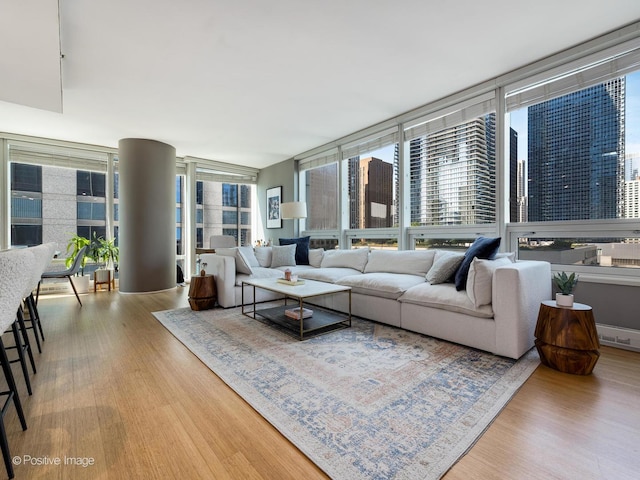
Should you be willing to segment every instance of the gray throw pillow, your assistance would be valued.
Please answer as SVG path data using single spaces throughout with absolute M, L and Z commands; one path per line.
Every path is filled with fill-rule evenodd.
M 426 275 L 426 280 L 431 284 L 437 284 L 444 283 L 452 279 L 452 278 L 464 259 L 464 254 L 462 253 L 443 251 L 438 251 L 433 264 Z
M 272 246 L 271 268 L 274 268 L 282 266 L 292 266 L 296 265 L 295 258 L 296 247 L 295 243 L 290 245 L 282 246 Z
M 267 247 L 255 247 L 255 255 L 260 267 L 264 267 L 269 268 L 271 265 L 272 247 L 271 246 Z

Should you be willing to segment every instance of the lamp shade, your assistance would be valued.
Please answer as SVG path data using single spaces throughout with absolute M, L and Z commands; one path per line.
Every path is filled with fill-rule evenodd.
M 306 218 L 307 212 L 306 202 L 286 202 L 280 204 L 280 210 L 281 218 L 285 219 Z

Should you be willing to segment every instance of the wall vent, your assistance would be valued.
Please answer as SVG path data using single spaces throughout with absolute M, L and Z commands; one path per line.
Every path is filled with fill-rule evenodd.
M 610 346 L 640 352 L 640 330 L 629 329 L 615 326 L 596 324 L 598 335 L 601 345 Z

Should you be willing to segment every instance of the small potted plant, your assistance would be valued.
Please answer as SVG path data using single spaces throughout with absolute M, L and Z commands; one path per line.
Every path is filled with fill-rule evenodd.
M 90 248 L 90 255 L 98 265 L 98 268 L 95 273 L 95 281 L 102 283 L 107 282 L 114 278 L 113 276 L 119 259 L 119 249 L 115 244 L 114 239 L 108 240 L 101 237 L 97 237 L 94 231 L 93 239 Z
M 565 271 L 554 274 L 553 279 L 555 284 L 560 291 L 561 292 L 556 293 L 556 303 L 558 306 L 573 307 L 574 297 L 572 293 L 578 281 L 578 277 L 573 271 L 569 276 Z

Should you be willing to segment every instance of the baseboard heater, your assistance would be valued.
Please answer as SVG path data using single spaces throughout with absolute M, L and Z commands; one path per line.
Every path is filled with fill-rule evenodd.
M 630 329 L 614 326 L 597 324 L 596 326 L 601 345 L 609 346 L 640 352 L 640 330 Z

